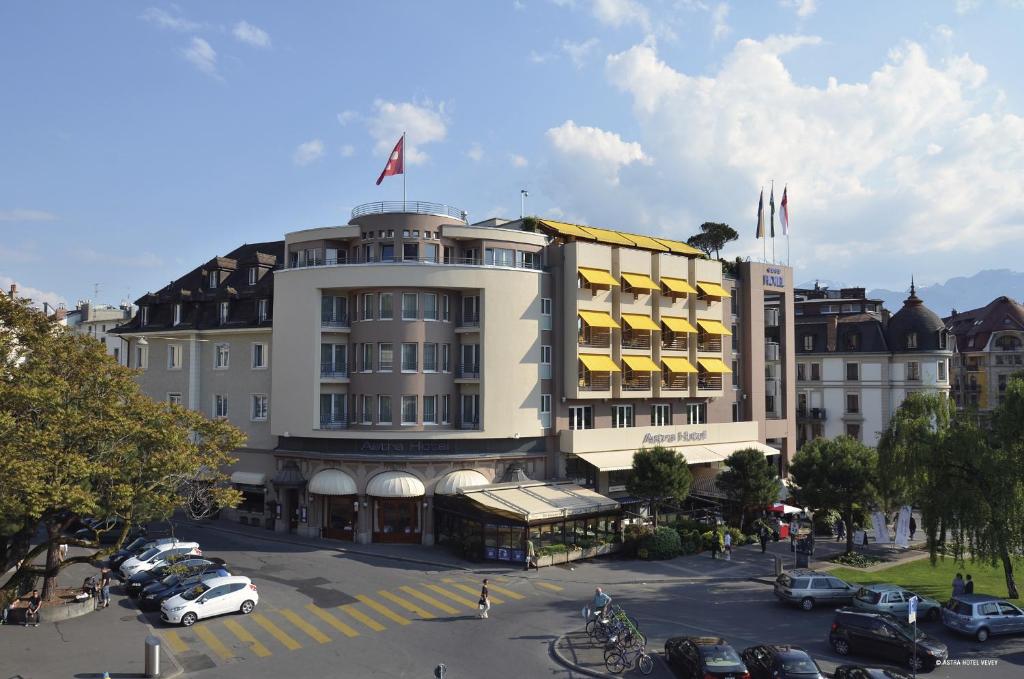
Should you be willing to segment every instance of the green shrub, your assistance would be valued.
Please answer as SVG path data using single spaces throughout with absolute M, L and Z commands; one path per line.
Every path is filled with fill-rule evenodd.
M 641 539 L 638 551 L 646 551 L 649 558 L 654 560 L 669 559 L 679 556 L 682 551 L 680 538 L 678 532 L 672 528 L 663 526 L 658 528 L 652 533 L 645 536 Z
M 537 551 L 538 555 L 545 556 L 549 556 L 558 553 L 562 553 L 566 552 L 568 548 L 565 544 L 554 544 L 542 547 Z
M 689 518 L 678 518 L 674 525 L 677 531 L 682 535 L 682 531 L 690 531 L 694 530 L 701 531 L 705 530 L 706 526 L 700 522 Z
M 625 526 L 622 552 L 625 557 L 634 558 L 638 556 L 638 551 L 642 539 L 653 532 L 651 528 L 647 526 L 635 524 Z
M 882 562 L 882 560 L 868 555 L 857 553 L 843 554 L 833 557 L 831 561 L 847 566 L 857 568 L 865 568 Z

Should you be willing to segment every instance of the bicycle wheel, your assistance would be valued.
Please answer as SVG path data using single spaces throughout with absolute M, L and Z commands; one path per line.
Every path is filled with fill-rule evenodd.
M 589 636 L 593 637 L 595 633 L 595 629 L 598 623 L 598 618 L 591 618 L 586 622 L 585 630 L 588 635 Z
M 620 652 L 615 652 L 610 654 L 605 663 L 608 671 L 614 674 L 620 674 L 626 669 L 627 665 L 624 654 Z
M 640 672 L 644 675 L 649 675 L 653 672 L 654 666 L 654 662 L 652 657 L 644 652 L 639 657 L 638 665 Z

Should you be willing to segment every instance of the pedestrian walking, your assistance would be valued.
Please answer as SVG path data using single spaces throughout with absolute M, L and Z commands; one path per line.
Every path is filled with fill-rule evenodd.
M 766 554 L 766 550 L 769 538 L 769 531 L 767 526 L 762 525 L 759 534 L 759 539 L 761 547 L 761 552 Z
M 720 545 L 720 533 L 716 527 L 711 534 L 711 558 L 716 559 L 721 548 Z
M 964 594 L 965 585 L 961 573 L 957 573 L 954 578 L 952 582 L 952 596 L 955 597 Z
M 532 567 L 539 571 L 538 558 L 532 540 L 526 539 L 526 565 L 525 570 L 528 570 Z
M 909 520 L 909 535 L 911 540 L 913 540 L 917 529 L 917 523 L 914 517 L 912 515 Z
M 967 573 L 966 580 L 964 584 L 964 594 L 974 594 L 974 582 L 971 575 Z
M 837 541 L 844 541 L 846 537 L 846 528 L 845 521 L 840 517 L 835 524 L 836 528 Z
M 791 545 L 791 552 L 795 552 L 795 548 L 799 530 L 799 522 L 794 514 L 794 516 L 789 523 L 789 534 Z
M 484 619 L 489 618 L 488 614 L 491 604 L 489 598 L 488 579 L 484 578 L 483 581 L 480 596 L 478 603 L 479 609 L 479 618 Z
M 99 586 L 99 598 L 97 607 L 100 607 L 104 608 L 109 606 L 110 598 L 110 590 L 111 576 L 110 569 L 105 567 L 101 571 Z
M 732 546 L 732 537 L 730 532 L 727 529 L 724 534 L 724 544 L 725 558 L 728 562 L 731 560 Z
M 25 628 L 30 624 L 34 627 L 38 627 L 38 616 L 41 605 L 41 598 L 39 597 L 38 590 L 33 590 L 30 598 L 28 608 L 26 609 Z

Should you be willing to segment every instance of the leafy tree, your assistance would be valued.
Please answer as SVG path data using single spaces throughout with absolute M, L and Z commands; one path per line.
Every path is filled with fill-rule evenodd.
M 781 484 L 774 471 L 762 452 L 755 449 L 745 449 L 734 452 L 725 461 L 726 470 L 719 475 L 717 483 L 730 502 L 736 506 L 740 515 L 739 528 L 743 528 L 745 519 L 752 514 L 756 515 L 778 499 L 781 488 Z
M 794 494 L 800 504 L 816 509 L 838 509 L 844 516 L 847 526 L 852 528 L 855 508 L 869 503 L 874 498 L 874 485 L 877 469 L 877 454 L 875 450 L 850 437 L 842 436 L 831 440 L 822 438 L 816 439 L 804 445 L 794 458 L 790 466 L 790 472 L 795 483 Z M 847 553 L 853 552 L 853 530 L 847 530 Z
M 700 227 L 700 232 L 688 238 L 686 242 L 693 247 L 701 250 L 710 257 L 713 251 L 715 259 L 719 259 L 720 251 L 727 243 L 738 240 L 739 234 L 726 223 L 705 222 Z
M 626 483 L 627 492 L 648 501 L 657 527 L 657 504 L 659 500 L 670 498 L 681 502 L 688 496 L 692 479 L 691 473 L 684 457 L 672 449 L 657 446 L 652 448 L 638 450 L 633 458 L 632 472 Z
M 0 585 L 0 603 L 10 598 L 18 584 L 42 575 L 44 599 L 54 596 L 59 571 L 73 563 L 90 562 L 115 550 L 124 540 L 133 525 L 169 516 L 177 508 L 195 507 L 197 497 L 220 506 L 234 506 L 240 499 L 237 492 L 220 484 L 226 478 L 218 471 L 234 461 L 227 452 L 244 444 L 244 435 L 225 421 L 210 421 L 198 413 L 151 400 L 139 390 L 134 371 L 117 364 L 96 340 L 54 325 L 24 302 L 0 297 L 0 573 L 16 566 L 14 575 Z M 102 548 L 96 540 L 73 539 L 64 533 L 76 516 L 122 517 L 117 543 Z M 63 543 L 91 548 L 92 553 L 60 562 L 57 549 Z M 34 546 L 31 540 L 41 526 L 45 538 Z M 45 566 L 34 562 L 45 553 Z

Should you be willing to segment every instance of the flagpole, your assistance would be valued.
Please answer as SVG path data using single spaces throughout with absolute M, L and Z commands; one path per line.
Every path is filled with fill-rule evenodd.
M 772 249 L 773 253 L 772 262 L 774 264 L 776 263 L 775 248 L 774 219 L 775 215 L 774 202 L 774 180 L 771 180 L 771 229 Z
M 406 184 L 407 170 L 405 166 L 406 138 L 406 132 L 403 130 L 402 141 L 402 165 L 403 187 L 403 213 L 407 209 L 406 205 L 407 201 Z

